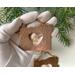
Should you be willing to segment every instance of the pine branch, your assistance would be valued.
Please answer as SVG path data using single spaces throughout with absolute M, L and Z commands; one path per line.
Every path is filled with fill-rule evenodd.
M 56 13 L 55 11 L 56 16 L 58 19 L 58 24 L 55 26 L 58 27 L 59 31 L 58 38 L 62 43 L 63 41 L 63 43 L 65 46 L 69 46 L 71 43 L 71 39 L 69 37 L 69 32 L 72 28 L 72 27 L 69 21 L 68 17 L 72 17 L 72 15 L 71 15 L 73 11 L 72 9 L 70 8 L 56 8 Z M 71 12 L 68 10 L 72 10 Z

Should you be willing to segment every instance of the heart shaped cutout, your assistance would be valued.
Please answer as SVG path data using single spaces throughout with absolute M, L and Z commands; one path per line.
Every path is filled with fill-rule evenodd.
M 38 45 L 40 44 L 43 38 L 43 34 L 39 34 L 33 33 L 31 35 L 31 39 L 33 43 L 33 45 L 37 46 Z

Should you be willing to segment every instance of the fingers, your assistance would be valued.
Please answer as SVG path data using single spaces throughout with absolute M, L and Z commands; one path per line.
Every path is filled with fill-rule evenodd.
M 49 21 L 46 22 L 47 24 L 55 26 L 57 23 L 57 18 L 56 17 L 52 17 Z
M 37 11 L 33 11 L 28 13 L 27 13 L 21 16 L 20 15 L 20 19 L 22 19 L 24 24 L 27 24 L 32 22 L 35 21 L 38 15 L 38 12 Z
M 27 27 L 37 27 L 37 26 L 41 25 L 41 21 L 43 23 L 47 22 L 51 18 L 51 13 L 48 11 L 43 12 L 37 18 L 39 21 L 35 21 L 34 22 L 27 25 Z M 40 21 L 40 22 L 39 22 Z
M 40 25 L 40 22 L 35 21 L 37 19 L 40 21 L 44 23 L 47 22 L 48 24 L 51 24 L 55 26 L 57 24 L 57 18 L 56 17 L 53 17 L 51 18 L 51 13 L 48 11 L 43 12 L 40 15 L 38 15 L 38 12 L 34 11 L 33 12 L 30 12 L 23 15 L 20 17 L 23 20 L 24 24 L 28 24 L 28 23 L 31 23 L 31 24 L 28 25 L 28 27 L 34 27 Z M 31 23 L 32 21 L 33 23 Z M 51 19 L 50 18 L 51 18 Z M 49 19 L 50 19 L 50 20 Z M 35 21 L 35 22 L 34 21 Z
M 47 22 L 50 18 L 51 17 L 51 13 L 48 11 L 44 11 L 46 12 L 43 12 L 37 17 L 39 21 L 43 22 L 43 23 Z
M 55 28 L 51 35 L 53 36 L 51 37 L 56 37 L 59 31 L 58 28 Z
M 41 23 L 37 21 L 34 21 L 34 22 L 27 25 L 28 28 L 32 27 L 36 27 L 41 25 Z

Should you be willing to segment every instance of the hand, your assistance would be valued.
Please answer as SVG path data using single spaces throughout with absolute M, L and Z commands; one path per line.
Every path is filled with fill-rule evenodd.
M 55 25 L 57 22 L 57 18 L 56 17 L 52 17 L 51 19 L 51 13 L 48 11 L 46 11 L 40 14 L 38 12 L 34 11 L 32 12 L 30 12 L 18 17 L 19 18 L 14 19 L 11 23 L 5 24 L 0 27 L 0 53 L 1 51 L 0 56 L 0 61 L 1 59 L 0 64 L 0 66 L 7 66 L 5 65 L 9 62 L 7 62 L 11 54 L 10 54 L 12 49 L 12 51 L 13 51 L 17 50 L 17 53 L 19 57 L 19 60 L 17 61 L 15 62 L 18 63 L 18 61 L 19 61 L 23 62 L 25 63 L 23 64 L 26 64 L 25 60 L 26 62 L 25 58 L 28 58 L 30 60 L 30 58 L 29 54 L 33 54 L 29 51 L 26 55 L 24 55 L 25 53 L 21 54 L 23 55 L 25 56 L 23 57 L 22 61 L 21 60 L 20 56 L 22 56 L 18 54 L 18 50 L 19 51 L 18 48 L 14 47 L 16 48 L 11 48 L 14 46 L 10 46 L 9 41 L 8 43 L 9 39 L 13 38 L 11 37 L 14 33 L 15 35 L 15 31 L 16 33 L 22 24 L 23 22 L 26 26 L 27 24 L 27 27 L 34 27 L 40 25 L 40 22 L 37 22 L 36 19 L 37 19 L 42 22 L 44 23 L 44 22 L 49 24 L 50 26 L 50 24 Z M 28 62 L 32 63 L 30 61 Z M 37 56 L 36 57 L 37 59 Z M 13 60 L 14 62 L 14 59 Z
M 32 11 L 34 12 L 31 12 L 24 14 L 21 16 L 15 19 L 10 23 L 3 25 L 0 27 L 0 42 L 5 42 L 9 40 L 11 35 L 12 35 L 16 32 L 17 32 L 19 28 L 22 24 L 23 22 L 25 24 L 29 27 L 34 27 L 39 25 L 40 23 L 35 20 L 37 19 L 44 23 L 45 22 L 47 22 L 49 24 L 56 25 L 57 21 L 57 18 L 56 17 L 52 17 L 51 19 L 51 13 L 48 11 L 46 11 L 42 13 L 39 15 L 37 11 Z M 32 22 L 33 22 L 33 23 L 32 24 Z M 29 25 L 27 25 L 27 24 L 28 24 Z

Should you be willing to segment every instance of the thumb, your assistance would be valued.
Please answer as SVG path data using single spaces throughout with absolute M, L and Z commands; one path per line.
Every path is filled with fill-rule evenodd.
M 14 34 L 19 28 L 22 24 L 22 20 L 19 18 L 14 19 L 11 23 L 10 23 L 4 26 L 3 29 L 10 35 Z
M 53 36 L 51 37 L 56 37 L 59 31 L 58 28 L 55 28 L 51 35 Z

